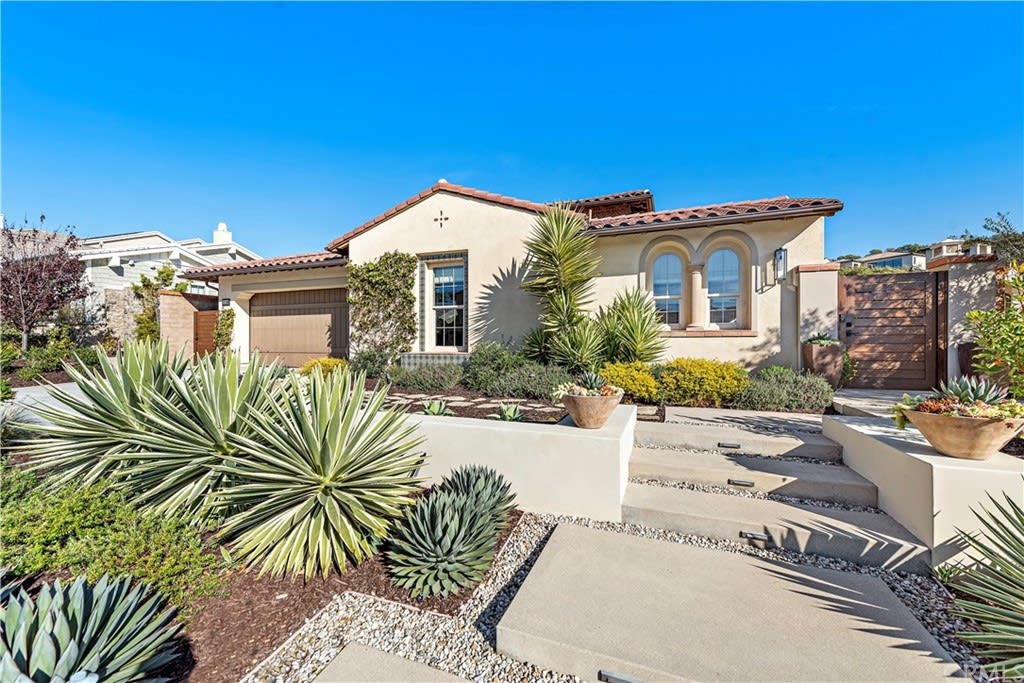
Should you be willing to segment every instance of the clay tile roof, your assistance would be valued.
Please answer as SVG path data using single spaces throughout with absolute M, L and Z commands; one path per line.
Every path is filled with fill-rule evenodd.
M 649 198 L 654 197 L 649 189 L 642 189 L 640 190 L 634 190 L 618 193 L 608 194 L 582 198 L 569 200 L 570 204 L 582 207 L 598 204 L 611 203 L 615 202 Z
M 530 211 L 540 212 L 546 208 L 544 204 L 497 194 L 446 182 L 439 181 L 427 189 L 409 198 L 330 242 L 326 248 L 333 251 L 345 246 L 352 238 L 368 230 L 436 193 L 445 192 Z
M 732 222 L 747 222 L 797 216 L 832 216 L 844 207 L 840 200 L 829 198 L 791 198 L 786 196 L 763 199 L 731 202 L 671 210 L 596 218 L 590 221 L 590 228 L 601 233 L 636 232 L 648 230 L 669 229 Z
M 217 280 L 220 276 L 286 270 L 297 270 L 311 268 L 344 265 L 348 261 L 347 257 L 331 252 L 325 251 L 247 261 L 232 262 L 188 269 L 181 276 L 187 279 L 212 281 Z

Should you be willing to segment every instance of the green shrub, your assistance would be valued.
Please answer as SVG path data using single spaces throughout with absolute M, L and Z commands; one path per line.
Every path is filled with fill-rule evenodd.
M 601 376 L 611 384 L 622 388 L 625 394 L 637 402 L 654 403 L 658 401 L 658 384 L 651 368 L 647 363 L 638 361 L 628 362 L 608 363 L 604 365 L 600 372 Z
M 16 344 L 9 342 L 2 342 L 0 345 L 0 372 L 5 370 L 16 360 L 21 356 L 20 349 Z
M 14 398 L 15 393 L 9 382 L 6 378 L 0 377 L 0 402 L 4 401 L 8 401 Z
M 497 377 L 484 393 L 489 396 L 500 398 L 515 398 L 539 400 L 549 400 L 552 388 L 571 381 L 572 377 L 568 371 L 562 367 L 551 365 L 543 365 L 530 361 L 502 376 Z
M 396 524 L 390 538 L 390 549 L 386 554 L 394 583 L 400 587 L 409 589 L 414 597 L 425 596 L 445 596 L 477 585 L 486 574 L 493 558 L 498 532 L 491 510 L 479 503 L 476 498 L 450 491 L 437 491 L 418 499 L 415 503 Z
M 218 351 L 225 351 L 229 349 L 232 341 L 235 319 L 235 310 L 229 307 L 222 309 L 218 312 L 213 338 L 214 349 Z
M 77 364 L 82 367 L 94 368 L 99 367 L 99 356 L 103 347 L 79 347 L 73 350 L 73 355 Z
M 141 679 L 159 680 L 152 675 L 180 655 L 182 651 L 173 640 L 180 627 L 173 624 L 174 610 L 166 609 L 164 599 L 144 584 L 132 585 L 131 577 L 111 578 L 104 576 L 92 586 L 81 576 L 67 587 L 59 581 L 43 583 L 35 600 L 22 587 L 13 591 L 8 602 L 0 606 L 0 658 L 3 681 L 102 681 L 106 683 L 122 683 Z
M 105 574 L 119 575 L 127 573 L 157 588 L 176 606 L 185 609 L 194 602 L 195 597 L 212 594 L 220 583 L 218 558 L 207 550 L 198 530 L 177 519 L 144 514 L 125 500 L 124 496 L 101 483 L 83 487 L 70 486 L 54 491 L 46 491 L 34 474 L 14 467 L 2 467 L 0 471 L 3 483 L 0 499 L 4 512 L 0 519 L 0 566 L 7 566 L 14 575 L 68 571 L 95 580 Z
M 422 392 L 435 393 L 448 391 L 457 386 L 462 379 L 464 372 L 461 365 L 453 364 L 434 364 L 412 369 L 396 367 L 391 371 L 391 381 L 393 385 Z
M 65 359 L 68 358 L 71 352 L 71 348 L 60 345 L 49 345 L 45 347 L 39 347 L 30 349 L 26 355 L 26 367 L 34 370 L 39 373 L 52 372 L 60 370 Z
M 733 407 L 748 410 L 822 413 L 831 405 L 833 397 L 833 389 L 823 377 L 811 374 L 800 374 L 787 367 L 781 366 L 770 366 L 759 371 L 754 378 L 739 394 L 732 403 Z
M 658 367 L 655 371 L 659 384 L 659 395 L 661 400 L 668 405 L 707 407 L 719 407 L 732 401 L 750 382 L 747 371 L 737 363 L 699 358 L 678 358 Z
M 348 367 L 348 362 L 344 359 L 329 357 L 324 357 L 309 360 L 300 367 L 299 372 L 302 376 L 308 376 L 314 371 L 318 371 L 322 373 L 329 373 L 338 370 L 345 371 Z
M 464 373 L 463 382 L 467 388 L 490 395 L 492 389 L 502 376 L 522 366 L 527 362 L 521 353 L 512 350 L 509 346 L 495 342 L 485 342 L 474 346 Z
M 388 370 L 390 361 L 388 354 L 370 350 L 359 350 L 351 358 L 349 364 L 349 369 L 353 372 L 365 374 L 368 378 L 379 378 L 385 375 Z
M 968 326 L 976 336 L 975 341 L 977 346 L 973 368 L 1008 386 L 1015 399 L 1024 399 L 1024 264 L 1013 263 L 1001 277 L 1001 300 L 995 308 L 984 311 L 980 310 L 970 311 L 967 316 Z
M 41 372 L 37 369 L 32 367 L 26 366 L 15 371 L 15 376 L 24 381 L 30 381 L 38 379 L 41 375 Z

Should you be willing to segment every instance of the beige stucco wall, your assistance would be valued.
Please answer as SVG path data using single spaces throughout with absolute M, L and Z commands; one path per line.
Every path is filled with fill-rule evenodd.
M 746 290 L 751 298 L 748 316 L 754 336 L 674 336 L 668 338 L 667 357 L 689 356 L 708 357 L 738 361 L 750 366 L 778 363 L 796 366 L 799 358 L 800 317 L 795 278 L 796 265 L 824 262 L 824 218 L 801 218 L 795 219 L 677 230 L 598 238 L 598 248 L 602 261 L 596 291 L 598 305 L 607 305 L 619 290 L 629 287 L 647 287 L 647 259 L 655 250 L 672 244 L 685 253 L 690 266 L 702 266 L 710 252 L 730 242 L 741 250 L 745 247 L 749 255 Z M 789 275 L 785 283 L 775 284 L 772 264 L 775 248 L 787 248 Z M 837 290 L 823 291 L 818 307 L 834 309 Z M 685 277 L 683 289 L 691 287 L 690 277 Z M 707 316 L 707 305 L 700 305 L 702 316 Z
M 230 306 L 235 310 L 235 320 L 233 333 L 232 346 L 240 355 L 243 362 L 247 362 L 249 358 L 250 336 L 249 301 L 254 294 L 278 291 L 292 291 L 327 288 L 345 287 L 348 283 L 345 269 L 341 265 L 303 270 L 281 271 L 232 276 L 224 276 L 220 278 L 220 299 L 230 299 Z
M 971 339 L 972 335 L 967 325 L 967 312 L 974 310 L 987 310 L 993 308 L 996 302 L 997 284 L 994 262 L 977 262 L 973 263 L 951 264 L 948 268 L 948 342 L 947 346 L 948 362 L 948 373 L 950 378 L 959 376 L 963 373 L 959 367 L 957 345 Z
M 466 283 L 470 332 L 469 347 L 482 340 L 519 342 L 526 332 L 536 326 L 539 312 L 534 298 L 521 291 L 526 253 L 523 243 L 536 219 L 533 212 L 442 192 L 434 194 L 353 239 L 349 246 L 349 258 L 354 263 L 366 263 L 387 252 L 397 250 L 421 256 L 468 251 Z M 435 352 L 428 335 L 424 350 Z M 418 313 L 420 284 L 417 279 L 416 292 Z M 412 350 L 420 351 L 419 334 Z M 442 213 L 447 220 L 437 222 Z
M 838 338 L 838 270 L 809 270 L 797 273 L 798 299 L 798 337 L 800 341 L 819 334 L 826 334 L 834 338 Z

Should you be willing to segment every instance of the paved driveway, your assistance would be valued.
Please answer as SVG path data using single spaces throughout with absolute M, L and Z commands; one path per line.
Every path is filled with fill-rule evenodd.
M 49 387 L 45 386 L 34 386 L 15 389 L 16 393 L 14 402 L 30 408 L 34 404 L 43 404 L 57 406 L 62 405 L 49 394 Z M 73 382 L 54 385 L 76 396 L 82 396 L 80 389 Z

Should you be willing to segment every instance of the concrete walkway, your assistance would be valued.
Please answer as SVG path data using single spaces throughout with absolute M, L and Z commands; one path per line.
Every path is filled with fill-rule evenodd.
M 959 674 L 959 668 L 881 579 L 861 574 L 773 562 L 754 557 L 564 524 L 558 526 L 497 628 L 497 647 L 501 652 L 549 669 L 597 681 L 599 670 L 647 681 L 695 680 L 708 681 L 920 681 L 944 679 Z
M 854 389 L 844 388 L 837 391 L 834 396 L 833 407 L 838 413 L 851 416 L 888 418 L 892 416 L 891 410 L 893 405 L 903 398 L 904 394 L 916 395 L 928 393 L 920 390 L 891 390 L 869 389 Z
M 26 407 L 39 403 L 56 406 L 62 405 L 54 400 L 49 393 L 49 386 L 37 385 L 36 386 L 16 388 L 14 402 L 22 405 Z M 61 384 L 53 385 L 75 396 L 81 397 L 82 393 L 76 384 L 72 383 L 63 383 Z
M 315 679 L 315 683 L 459 683 L 465 680 L 420 663 L 358 643 L 349 643 L 338 655 Z

